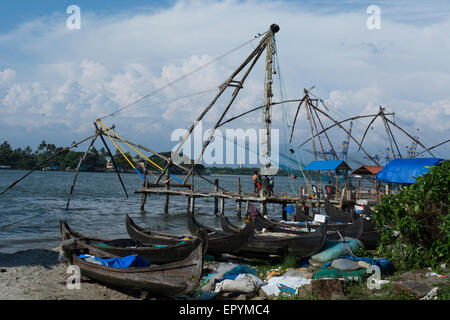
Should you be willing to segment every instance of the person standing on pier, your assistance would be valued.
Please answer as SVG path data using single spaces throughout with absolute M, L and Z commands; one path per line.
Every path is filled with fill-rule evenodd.
M 274 194 L 273 190 L 274 186 L 274 178 L 275 177 L 272 176 L 268 177 L 268 194 L 269 196 L 273 196 Z
M 255 171 L 253 175 L 254 191 L 255 196 L 257 194 L 258 186 L 258 181 L 259 179 L 257 171 Z

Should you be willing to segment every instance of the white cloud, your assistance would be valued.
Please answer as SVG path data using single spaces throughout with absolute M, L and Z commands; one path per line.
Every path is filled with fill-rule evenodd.
M 12 82 L 16 76 L 16 72 L 13 70 L 9 68 L 6 69 L 0 72 L 0 86 L 3 86 L 7 84 Z
M 400 10 L 381 10 L 390 14 L 382 17 L 382 30 L 372 32 L 366 28 L 366 11 L 324 12 L 292 2 L 272 1 L 179 1 L 172 7 L 164 10 L 103 16 L 84 11 L 81 31 L 70 31 L 65 28 L 65 16 L 47 17 L 32 21 L 0 37 L 0 46 L 8 47 L 9 51 L 27 52 L 0 73 L 0 111 L 9 116 L 0 118 L 2 130 L 28 122 L 27 126 L 44 129 L 58 123 L 77 135 L 89 134 L 96 118 L 110 113 L 188 73 L 266 29 L 273 22 L 278 23 L 281 29 L 277 36 L 278 55 L 288 98 L 298 98 L 304 89 L 316 84 L 314 92 L 339 109 L 333 114 L 343 120 L 345 116 L 377 112 L 379 105 L 385 106 L 412 127 L 420 127 L 427 135 L 436 137 L 436 143 L 449 135 L 450 65 L 444 61 L 450 50 L 450 20 L 441 19 L 432 24 L 415 24 L 413 15 L 405 23 L 399 22 Z M 187 127 L 200 113 L 217 91 L 213 89 L 223 82 L 257 44 L 257 40 L 201 71 L 137 104 L 107 121 L 117 124 L 125 136 L 134 136 L 140 130 L 142 140 L 162 148 L 170 141 L 170 132 L 173 128 Z M 263 56 L 230 111 L 230 116 L 262 104 L 264 57 Z M 227 93 L 211 111 L 211 115 L 205 118 L 207 125 L 212 125 L 226 104 Z M 244 127 L 261 125 L 261 112 L 257 112 L 236 123 Z M 310 134 L 304 115 L 299 121 L 296 139 L 299 143 Z M 274 127 L 282 123 L 281 109 L 274 109 Z M 171 101 L 176 98 L 211 89 L 208 94 Z M 379 137 L 367 141 L 384 144 L 385 138 Z M 289 106 L 289 115 L 293 116 L 296 104 Z M 365 127 L 362 123 L 353 130 L 360 133 Z M 45 121 L 34 116 L 46 114 Z M 410 8 L 409 15 L 419 14 Z M 339 142 L 343 134 L 335 133 Z M 27 121 L 17 120 L 28 116 Z

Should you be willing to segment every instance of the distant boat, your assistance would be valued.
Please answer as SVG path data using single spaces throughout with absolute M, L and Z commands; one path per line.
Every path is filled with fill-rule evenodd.
M 292 179 L 297 179 L 297 176 L 293 174 L 291 174 L 290 177 Z
M 10 165 L 0 165 L 0 169 L 10 169 L 13 167 Z

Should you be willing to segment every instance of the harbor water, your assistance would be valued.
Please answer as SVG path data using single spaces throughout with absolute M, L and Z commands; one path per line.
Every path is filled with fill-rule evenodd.
M 41 248 L 50 249 L 58 246 L 60 239 L 59 220 L 64 219 L 76 231 L 89 235 L 107 238 L 119 238 L 128 237 L 125 226 L 125 214 L 128 213 L 138 225 L 158 231 L 179 235 L 188 234 L 186 219 L 188 200 L 183 196 L 170 196 L 169 213 L 164 213 L 164 196 L 148 195 L 144 212 L 140 210 L 141 194 L 134 193 L 143 183 L 140 177 L 136 174 L 127 173 L 122 176 L 129 195 L 127 199 L 115 172 L 80 172 L 71 199 L 69 210 L 65 209 L 70 187 L 73 181 L 74 172 L 49 171 L 36 171 L 5 193 L 0 196 L 0 253 L 10 253 L 26 249 Z M 196 218 L 201 223 L 220 230 L 220 222 L 218 216 L 214 215 L 214 198 L 197 198 L 195 204 Z M 210 180 L 219 179 L 220 186 L 230 191 L 236 191 L 239 177 L 241 182 L 242 192 L 253 192 L 252 176 L 220 175 L 206 176 Z M 276 176 L 274 182 L 274 192 L 281 193 L 297 194 L 299 187 L 303 185 L 303 180 Z M 0 190 L 3 190 L 27 172 L 20 170 L 0 170 Z M 236 202 L 232 200 L 225 200 L 225 215 L 233 222 L 238 223 L 236 212 Z M 213 191 L 214 186 L 196 176 L 195 181 L 195 189 Z M 281 205 L 269 204 L 267 206 L 269 217 L 281 218 Z M 243 203 L 242 210 L 246 207 Z

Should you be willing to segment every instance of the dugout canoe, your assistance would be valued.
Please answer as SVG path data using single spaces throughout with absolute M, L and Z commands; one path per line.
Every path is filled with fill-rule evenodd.
M 163 245 L 173 245 L 182 241 L 194 241 L 195 237 L 191 235 L 177 236 L 165 233 L 157 232 L 140 226 L 136 224 L 132 218 L 126 213 L 126 228 L 129 235 L 133 240 L 138 241 L 142 243 L 149 243 Z M 207 252 L 208 240 L 206 230 L 200 231 L 200 236 L 203 240 L 203 254 Z
M 82 275 L 112 287 L 143 290 L 159 297 L 174 297 L 189 293 L 196 288 L 201 277 L 203 265 L 201 240 L 188 256 L 181 260 L 165 264 L 152 264 L 147 267 L 132 267 L 123 269 L 119 269 L 88 262 L 77 257 L 81 254 L 87 254 L 94 255 L 101 258 L 112 258 L 114 255 L 99 249 L 92 250 L 77 238 L 61 241 L 60 250 L 63 255 L 68 258 L 70 264 L 78 266 Z
M 241 230 L 237 232 L 233 233 L 228 233 L 205 226 L 199 223 L 195 218 L 193 214 L 188 213 L 187 225 L 190 232 L 194 235 L 198 235 L 201 230 L 207 230 L 208 236 L 208 244 L 207 253 L 213 255 L 223 254 L 228 253 L 234 253 L 238 251 L 248 243 L 253 237 L 255 229 L 254 228 L 254 223 L 252 222 L 247 223 L 245 227 Z
M 272 231 L 260 232 L 256 232 L 252 239 L 236 254 L 239 255 L 279 255 L 292 254 L 298 257 L 309 257 L 320 251 L 326 241 L 327 235 L 327 224 L 323 223 L 316 227 L 314 232 L 299 231 L 295 232 L 276 232 Z M 221 215 L 221 225 L 224 231 L 231 232 L 236 232 L 237 227 L 231 224 L 225 216 Z
M 192 251 L 196 249 L 198 245 L 203 243 L 203 239 L 196 237 L 191 241 L 180 241 L 177 243 L 167 245 L 163 245 L 147 243 L 142 243 L 128 238 L 111 240 L 84 235 L 71 229 L 69 225 L 64 221 L 60 219 L 60 228 L 62 240 L 74 239 L 78 239 L 81 246 L 93 252 L 100 250 L 108 253 L 114 256 L 123 257 L 134 254 L 143 257 L 151 263 L 160 264 L 169 263 L 181 260 L 190 255 Z

